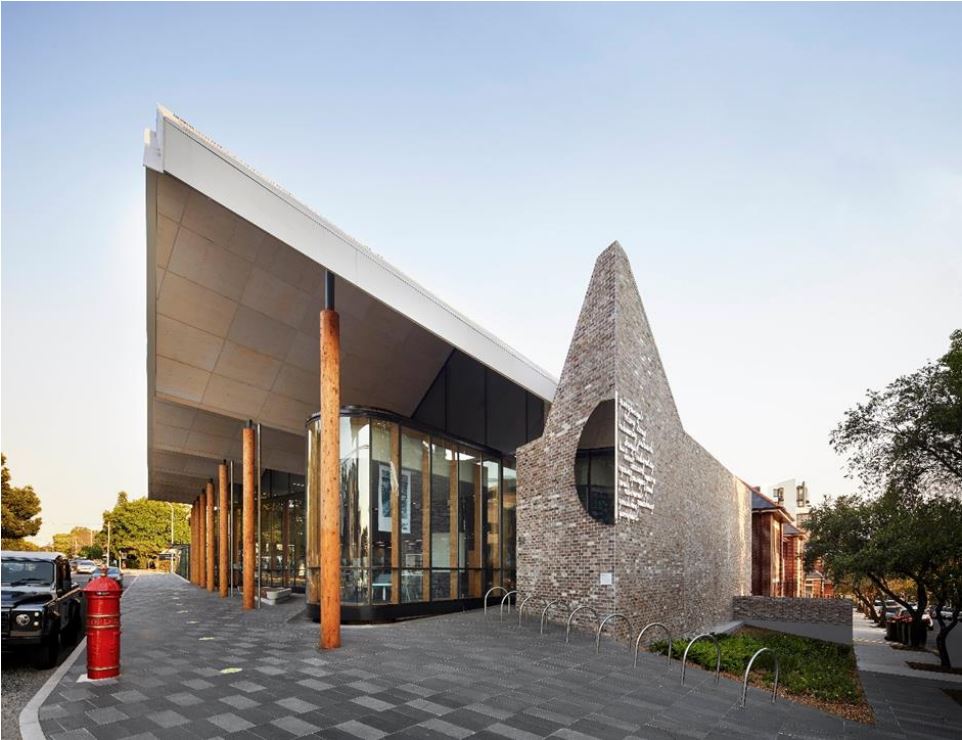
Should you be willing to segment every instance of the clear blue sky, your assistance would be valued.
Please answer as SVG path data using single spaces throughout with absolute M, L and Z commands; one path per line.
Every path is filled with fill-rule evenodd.
M 949 332 L 962 324 L 962 11 L 960 5 L 335 5 L 2 5 L 2 443 L 17 483 L 32 482 L 44 500 L 44 537 L 74 524 L 95 525 L 120 488 L 142 496 L 146 483 L 145 279 L 142 130 L 153 125 L 155 103 L 163 103 L 547 369 L 559 373 L 595 255 L 615 238 L 628 251 L 687 429 L 746 481 L 766 485 L 787 477 L 806 478 L 815 497 L 851 490 L 827 441 L 829 430 L 863 393 L 945 351 Z

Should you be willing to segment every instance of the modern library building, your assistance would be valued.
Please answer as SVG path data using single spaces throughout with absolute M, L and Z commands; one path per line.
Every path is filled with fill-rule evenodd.
M 168 111 L 158 110 L 156 129 L 146 134 L 147 283 L 149 497 L 212 508 L 214 527 L 202 511 L 193 552 L 213 552 L 214 582 L 240 588 L 243 574 L 242 430 L 251 425 L 255 440 L 255 588 L 284 587 L 311 595 L 308 463 L 312 449 L 320 450 L 320 315 L 332 275 L 340 333 L 340 542 L 343 619 L 389 618 L 464 607 L 494 585 L 511 587 L 515 580 L 516 448 L 541 434 L 555 379 Z M 226 526 L 227 578 L 220 577 L 221 519 Z M 227 506 L 220 512 L 220 495 L 210 495 L 226 469 Z
M 245 609 L 274 587 L 305 593 L 308 613 L 324 622 L 385 620 L 476 607 L 490 589 L 555 596 L 605 609 L 665 609 L 659 617 L 682 629 L 725 619 L 733 595 L 748 593 L 750 577 L 750 496 L 747 488 L 683 431 L 625 253 L 616 243 L 599 255 L 560 382 L 170 112 L 158 110 L 156 128 L 145 134 L 146 197 L 149 497 L 192 504 L 189 580 L 223 596 L 241 593 Z M 711 522 L 692 538 L 691 521 Z

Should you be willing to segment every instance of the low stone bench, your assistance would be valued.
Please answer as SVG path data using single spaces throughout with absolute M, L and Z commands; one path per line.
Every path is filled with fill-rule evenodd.
M 292 592 L 290 588 L 278 587 L 263 588 L 263 599 L 266 604 L 273 605 L 286 601 L 291 597 Z

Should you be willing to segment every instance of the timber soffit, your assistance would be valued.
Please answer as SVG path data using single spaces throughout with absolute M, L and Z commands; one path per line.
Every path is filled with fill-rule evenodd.
M 552 401 L 557 385 L 557 379 L 513 348 L 450 306 L 369 248 L 322 217 L 276 183 L 255 170 L 216 142 L 164 107 L 158 105 L 156 131 L 145 131 L 144 144 L 144 166 L 165 173 L 164 126 L 169 125 L 225 162 L 240 175 L 253 181 L 359 254 L 367 258 L 391 278 L 397 281 L 458 322 L 478 339 L 489 343 L 509 361 L 500 363 L 476 358 L 545 400 Z M 509 370 L 510 359 L 523 366 L 529 374 L 526 379 Z M 424 327 L 457 347 L 459 343 L 446 333 L 431 326 Z M 270 224 L 254 223 L 271 234 Z M 404 315 L 409 315 L 397 306 L 390 306 Z M 191 187 L 196 187 L 195 183 L 187 182 Z M 364 291 L 366 286 L 358 285 Z

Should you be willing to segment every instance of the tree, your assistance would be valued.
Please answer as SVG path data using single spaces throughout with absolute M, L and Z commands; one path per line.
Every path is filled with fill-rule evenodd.
M 76 526 L 71 529 L 69 533 L 58 533 L 53 535 L 52 542 L 50 549 L 57 552 L 61 552 L 71 557 L 76 557 L 85 547 L 89 547 L 94 544 L 95 532 L 87 527 L 80 526 Z
M 830 574 L 837 594 L 851 594 L 862 607 L 869 618 L 876 622 L 881 621 L 881 616 L 875 607 L 875 600 L 880 593 L 876 586 L 868 579 L 862 576 L 847 574 Z
M 953 497 L 940 496 L 924 499 L 912 493 L 908 495 L 891 485 L 883 495 L 873 500 L 857 496 L 845 496 L 814 508 L 806 525 L 810 535 L 806 548 L 805 558 L 807 566 L 819 558 L 832 577 L 841 580 L 867 580 L 888 597 L 903 606 L 912 617 L 911 642 L 916 647 L 924 641 L 926 628 L 922 620 L 931 594 L 947 603 L 960 604 L 953 590 L 958 586 L 959 561 L 962 550 L 962 502 Z M 911 593 L 909 599 L 902 579 L 907 582 Z M 947 665 L 948 654 L 941 650 L 941 657 Z M 958 614 L 949 626 L 954 628 Z
M 73 546 L 74 541 L 69 533 L 58 533 L 53 535 L 50 549 L 56 552 L 60 552 L 70 557 L 75 557 L 77 551 Z
M 832 431 L 831 442 L 836 452 L 849 456 L 849 471 L 871 486 L 898 485 L 903 491 L 914 490 L 923 491 L 942 490 L 958 496 L 962 490 L 962 329 L 951 333 L 949 351 L 936 362 L 929 362 L 916 372 L 899 377 L 881 391 L 869 390 L 865 401 L 846 412 L 844 420 Z
M 10 539 L 4 538 L 0 546 L 5 551 L 38 551 L 42 549 L 26 539 Z
M 931 503 L 931 514 L 936 526 L 927 533 L 934 542 L 934 547 L 940 558 L 930 583 L 932 602 L 935 607 L 935 617 L 941 627 L 935 641 L 942 665 L 951 668 L 951 662 L 946 643 L 949 634 L 958 624 L 962 615 L 962 501 L 945 497 Z
M 2 506 L 2 536 L 4 549 L 31 549 L 23 542 L 24 538 L 36 535 L 40 528 L 42 521 L 38 516 L 41 510 L 40 500 L 30 485 L 19 487 L 10 486 L 11 475 L 6 463 L 6 455 L 0 455 L 2 470 L 2 490 L 0 494 Z
M 111 527 L 111 552 L 120 554 L 127 562 L 142 565 L 154 558 L 170 544 L 171 505 L 165 502 L 149 500 L 145 498 L 130 500 L 125 492 L 121 492 L 113 509 L 103 514 L 104 528 L 97 538 L 97 545 L 105 545 L 107 522 Z M 174 541 L 187 541 L 189 537 L 188 513 L 190 507 L 174 503 Z
M 80 548 L 79 557 L 91 560 L 101 560 L 104 556 L 104 549 L 98 545 L 89 545 Z

